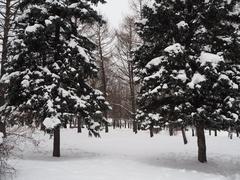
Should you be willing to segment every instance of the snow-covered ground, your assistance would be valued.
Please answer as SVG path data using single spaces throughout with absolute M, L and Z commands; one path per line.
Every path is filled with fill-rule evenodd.
M 202 164 L 197 161 L 197 152 L 196 137 L 191 137 L 189 131 L 188 136 L 189 145 L 183 145 L 183 141 L 181 135 L 170 137 L 164 131 L 153 138 L 149 138 L 149 132 L 140 132 L 136 135 L 130 130 L 123 129 L 121 130 L 111 130 L 109 134 L 102 133 L 102 138 L 98 139 L 94 138 L 88 138 L 87 133 L 77 134 L 76 129 L 72 130 L 61 130 L 61 158 L 55 158 L 51 157 L 52 151 L 52 140 L 47 136 L 35 135 L 42 140 L 37 149 L 27 143 L 23 153 L 22 158 L 11 160 L 11 164 L 17 169 L 16 174 L 11 178 L 15 180 L 191 180 L 240 180 L 240 139 L 235 137 L 233 140 L 229 140 L 226 134 L 222 134 L 217 137 L 206 135 L 207 139 L 208 164 Z

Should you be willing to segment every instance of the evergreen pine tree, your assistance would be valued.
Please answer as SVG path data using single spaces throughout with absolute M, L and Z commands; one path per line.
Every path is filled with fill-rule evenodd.
M 139 109 L 138 118 L 144 126 L 150 129 L 155 126 L 174 128 L 192 125 L 196 126 L 197 130 L 199 153 L 198 158 L 200 162 L 207 162 L 206 149 L 204 132 L 204 128 L 214 128 L 220 130 L 224 130 L 235 127 L 239 119 L 239 78 L 240 51 L 239 30 L 240 17 L 239 14 L 239 5 L 238 1 L 212 0 L 214 1 L 198 0 L 197 1 L 189 0 L 184 1 L 178 0 L 155 0 L 151 6 L 146 6 L 143 10 L 143 20 L 137 23 L 139 36 L 143 38 L 144 44 L 135 52 L 135 59 L 136 73 L 141 87 L 139 99 Z
M 66 126 L 73 116 L 78 115 L 84 119 L 89 131 L 90 135 L 99 136 L 99 122 L 104 118 L 102 112 L 109 108 L 108 104 L 100 91 L 92 88 L 88 83 L 89 79 L 96 77 L 97 69 L 92 53 L 96 46 L 83 35 L 78 33 L 78 29 L 77 24 L 100 22 L 103 20 L 91 6 L 105 2 L 102 0 L 88 0 L 84 1 L 76 0 L 23 0 L 20 5 L 22 13 L 17 18 L 15 28 L 16 37 L 11 42 L 10 54 L 12 58 L 6 63 L 6 72 L 1 81 L 8 85 L 8 90 L 6 96 L 6 103 L 2 108 L 1 113 L 10 125 L 17 124 L 41 127 L 43 129 L 50 131 L 54 134 L 54 145 L 53 156 L 60 157 L 60 126 Z

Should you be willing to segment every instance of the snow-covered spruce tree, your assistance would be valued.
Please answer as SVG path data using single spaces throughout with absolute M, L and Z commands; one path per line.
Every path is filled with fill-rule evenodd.
M 109 106 L 101 92 L 91 87 L 88 82 L 90 78 L 96 77 L 97 69 L 92 55 L 95 45 L 85 37 L 78 33 L 76 23 L 78 21 L 82 23 L 93 23 L 97 21 L 102 21 L 101 17 L 91 8 L 104 0 L 87 0 L 83 1 L 77 0 L 23 0 L 20 6 L 22 13 L 17 17 L 15 29 L 16 36 L 11 42 L 10 54 L 12 58 L 7 61 L 6 68 L 6 73 L 0 80 L 8 85 L 8 90 L 6 96 L 6 102 L 1 113 L 10 125 L 16 124 L 41 127 L 41 129 L 50 130 L 54 135 L 54 143 L 53 156 L 60 157 L 60 127 L 65 126 L 70 121 L 72 116 L 79 115 L 84 119 L 89 131 L 90 135 L 99 136 L 99 122 L 103 117 L 103 111 L 109 108 Z
M 151 136 L 153 136 L 152 132 L 153 128 L 161 128 L 166 126 L 172 128 L 181 126 L 181 128 L 184 128 L 186 122 L 181 119 L 186 119 L 186 117 L 182 117 L 183 112 L 189 104 L 185 100 L 185 94 L 187 78 L 187 74 L 191 71 L 189 66 L 184 55 L 184 49 L 180 44 L 176 44 L 167 48 L 166 48 L 160 57 L 155 58 L 146 64 L 145 68 L 141 72 L 144 77 L 141 81 L 141 94 L 139 102 L 140 107 L 142 107 L 137 117 L 143 120 L 142 123 L 144 128 L 150 129 Z
M 139 109 L 137 118 L 141 121 L 144 127 L 150 129 L 156 126 L 164 127 L 181 128 L 190 125 L 196 126 L 197 130 L 199 152 L 198 156 L 199 162 L 207 162 L 206 149 L 204 132 L 204 128 L 214 128 L 220 130 L 224 130 L 235 127 L 239 121 L 239 84 L 240 60 L 239 24 L 240 20 L 239 11 L 239 1 L 211 0 L 213 1 L 199 0 L 195 1 L 191 0 L 155 0 L 151 6 L 145 6 L 143 10 L 143 19 L 137 23 L 138 33 L 145 43 L 135 52 L 135 70 L 141 87 L 139 95 Z

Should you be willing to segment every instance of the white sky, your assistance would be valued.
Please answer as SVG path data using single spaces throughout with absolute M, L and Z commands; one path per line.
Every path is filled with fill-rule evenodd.
M 99 8 L 98 8 L 101 13 L 102 15 L 103 13 L 104 18 L 108 20 L 111 27 L 112 26 L 113 28 L 117 28 L 122 21 L 122 17 L 123 19 L 124 15 L 126 15 L 130 13 L 129 0 L 105 0 L 108 2 L 104 4 L 99 6 Z

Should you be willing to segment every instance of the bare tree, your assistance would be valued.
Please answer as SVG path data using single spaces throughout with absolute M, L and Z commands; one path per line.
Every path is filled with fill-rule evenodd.
M 117 64 L 119 70 L 123 77 L 124 80 L 128 82 L 130 91 L 130 100 L 133 123 L 133 130 L 136 134 L 137 132 L 137 123 L 135 119 L 136 109 L 136 86 L 134 81 L 133 62 L 133 54 L 132 56 L 133 51 L 137 46 L 140 42 L 135 30 L 135 18 L 130 16 L 127 16 L 124 20 L 120 30 L 116 32 L 117 38 L 116 52 L 115 56 L 119 61 Z
M 132 10 L 136 19 L 142 19 L 143 15 L 142 12 L 143 14 L 143 9 L 144 5 L 145 5 L 151 2 L 151 0 L 131 0 L 130 3 L 130 7 Z
M 113 31 L 111 31 L 107 23 L 98 23 L 88 27 L 82 27 L 82 30 L 86 32 L 91 40 L 94 41 L 97 46 L 97 50 L 95 53 L 96 58 L 100 69 L 100 83 L 96 82 L 94 82 L 96 87 L 98 83 L 99 88 L 102 90 L 105 99 L 108 99 L 108 74 L 106 74 L 110 71 L 110 67 L 111 67 L 113 63 L 111 62 L 112 54 L 112 50 L 113 42 L 115 38 Z M 104 114 L 106 121 L 104 122 L 105 128 L 105 130 L 106 134 L 109 130 L 108 129 L 108 120 L 107 122 L 108 116 L 107 111 L 105 111 Z

